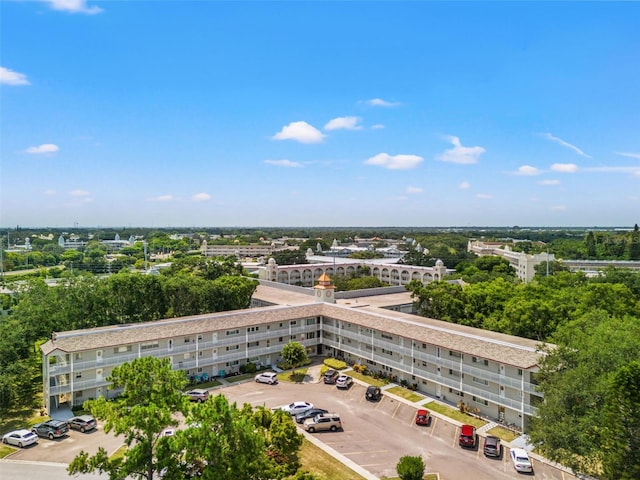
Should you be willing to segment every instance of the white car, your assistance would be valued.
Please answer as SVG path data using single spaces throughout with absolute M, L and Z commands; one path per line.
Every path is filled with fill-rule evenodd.
M 31 431 L 26 429 L 21 429 L 10 432 L 6 434 L 2 437 L 2 442 L 6 444 L 17 446 L 21 448 L 38 442 L 38 435 Z
M 517 472 L 532 472 L 533 468 L 528 453 L 524 449 L 518 448 L 512 448 L 510 451 L 510 456 L 513 463 L 514 467 Z
M 335 383 L 337 388 L 342 389 L 346 389 L 350 388 L 353 383 L 353 378 L 347 375 L 341 374 L 337 379 Z
M 273 384 L 277 384 L 278 382 L 277 374 L 273 372 L 262 372 L 264 373 L 260 373 L 255 376 L 255 381 L 259 383 Z
M 312 403 L 301 401 L 297 401 L 287 405 L 281 406 L 276 408 L 276 410 L 282 410 L 292 415 L 296 415 L 306 410 L 315 407 Z

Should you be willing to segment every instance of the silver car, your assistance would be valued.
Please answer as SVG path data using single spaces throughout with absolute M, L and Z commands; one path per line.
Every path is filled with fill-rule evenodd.
M 38 436 L 30 430 L 24 429 L 19 429 L 5 434 L 2 438 L 2 443 L 13 445 L 22 448 L 34 444 L 38 442 Z

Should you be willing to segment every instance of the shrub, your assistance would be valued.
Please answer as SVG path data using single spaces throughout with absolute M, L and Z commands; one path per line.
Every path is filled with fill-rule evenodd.
M 329 368 L 331 368 L 337 370 L 341 370 L 346 368 L 347 366 L 346 362 L 333 358 L 326 358 L 323 363 Z

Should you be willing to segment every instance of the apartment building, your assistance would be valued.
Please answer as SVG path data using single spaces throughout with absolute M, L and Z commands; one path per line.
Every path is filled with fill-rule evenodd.
M 354 298 L 335 300 L 327 275 L 319 285 L 302 293 L 275 285 L 260 285 L 253 297 L 252 309 L 169 319 L 153 322 L 56 333 L 41 347 L 45 406 L 50 413 L 102 395 L 109 398 L 120 392 L 108 390 L 107 378 L 114 367 L 143 356 L 169 358 L 175 369 L 183 370 L 189 375 L 206 373 L 212 377 L 237 371 L 241 365 L 251 362 L 261 366 L 271 366 L 279 361 L 282 347 L 290 341 L 297 341 L 304 345 L 311 357 L 331 356 L 366 365 L 371 370 L 392 376 L 399 382 L 404 380 L 426 394 L 454 404 L 460 400 L 483 415 L 518 425 L 524 430 L 535 413 L 535 406 L 541 399 L 535 380 L 540 354 L 534 341 L 447 323 L 391 310 L 397 302 L 406 304 L 407 300 L 394 293 L 386 304 L 384 296 Z

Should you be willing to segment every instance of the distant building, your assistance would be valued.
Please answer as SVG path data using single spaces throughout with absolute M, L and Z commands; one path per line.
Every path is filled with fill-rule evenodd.
M 512 251 L 509 245 L 505 245 L 501 242 L 484 242 L 476 240 L 469 240 L 468 245 L 468 251 L 480 256 L 490 255 L 499 256 L 506 259 L 515 270 L 518 278 L 526 283 L 530 282 L 535 276 L 535 266 L 548 261 L 554 261 L 556 257 L 552 254 L 542 253 L 532 255 L 521 252 L 516 252 Z

